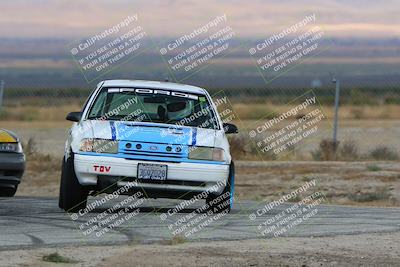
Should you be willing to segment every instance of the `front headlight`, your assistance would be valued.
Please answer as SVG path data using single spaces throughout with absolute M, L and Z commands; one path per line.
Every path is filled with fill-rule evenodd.
M 85 152 L 105 153 L 112 154 L 116 154 L 118 151 L 118 141 L 109 140 L 105 139 L 82 139 L 80 149 L 80 151 Z
M 22 147 L 20 143 L 0 143 L 0 152 L 8 152 L 21 153 L 23 152 Z
M 220 148 L 204 147 L 190 147 L 189 158 L 190 159 L 206 160 L 215 161 L 224 161 L 224 150 Z

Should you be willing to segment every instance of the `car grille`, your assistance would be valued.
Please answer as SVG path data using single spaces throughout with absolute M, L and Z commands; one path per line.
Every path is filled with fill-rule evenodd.
M 164 158 L 181 159 L 187 157 L 188 150 L 187 146 L 183 146 L 174 144 L 147 143 L 145 142 L 129 142 L 125 141 L 120 143 L 119 151 L 124 154 L 128 156 L 141 157 L 157 157 Z

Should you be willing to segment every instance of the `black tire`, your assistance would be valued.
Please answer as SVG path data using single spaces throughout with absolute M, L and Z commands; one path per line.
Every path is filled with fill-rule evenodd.
M 220 213 L 224 212 L 229 213 L 233 207 L 234 189 L 234 178 L 235 174 L 234 163 L 232 160 L 230 167 L 229 175 L 227 183 L 222 193 L 218 195 L 211 195 L 207 197 L 206 202 L 209 206 L 209 210 L 213 212 L 214 213 Z
M 0 187 L 0 197 L 13 197 L 15 194 L 17 190 L 18 186 L 16 184 L 14 188 L 5 187 L 3 188 Z
M 74 166 L 73 153 L 65 162 L 65 157 L 63 158 L 61 180 L 60 184 L 59 207 L 68 212 L 76 212 L 82 209 L 86 208 L 87 200 L 88 196 L 88 192 L 79 182 L 77 178 L 75 173 Z

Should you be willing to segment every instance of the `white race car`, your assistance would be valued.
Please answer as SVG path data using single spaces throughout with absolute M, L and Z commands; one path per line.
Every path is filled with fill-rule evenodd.
M 85 209 L 88 196 L 103 193 L 117 193 L 132 195 L 140 191 L 145 198 L 171 198 L 178 199 L 205 198 L 208 207 L 217 212 L 229 212 L 233 206 L 234 184 L 234 166 L 230 153 L 226 134 L 238 132 L 236 125 L 222 122 L 215 105 L 207 91 L 198 87 L 167 82 L 126 80 L 110 80 L 99 83 L 86 102 L 82 111 L 69 113 L 66 119 L 74 122 L 67 140 L 62 168 L 59 203 L 61 209 L 74 212 Z

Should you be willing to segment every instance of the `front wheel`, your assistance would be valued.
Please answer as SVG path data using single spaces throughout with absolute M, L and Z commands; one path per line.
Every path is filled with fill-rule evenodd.
M 59 207 L 64 210 L 68 212 L 76 212 L 87 207 L 86 206 L 88 195 L 88 191 L 79 183 L 78 178 L 77 179 L 74 168 L 73 152 L 67 160 L 63 159 L 62 168 L 61 180 L 60 184 Z
M 209 210 L 213 212 L 214 213 L 220 213 L 224 212 L 229 213 L 233 207 L 234 199 L 234 179 L 235 175 L 234 162 L 232 161 L 230 165 L 229 175 L 227 183 L 222 193 L 216 196 L 212 195 L 208 196 L 206 200 L 206 202 L 209 206 Z
M 0 186 L 0 197 L 13 197 L 16 193 L 18 186 L 16 185 L 12 188 L 7 187 L 1 188 Z

